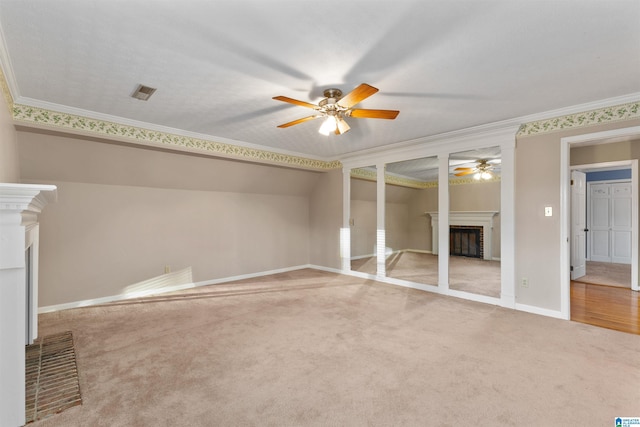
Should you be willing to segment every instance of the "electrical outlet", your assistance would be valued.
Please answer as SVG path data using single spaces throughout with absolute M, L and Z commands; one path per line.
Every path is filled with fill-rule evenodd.
M 521 281 L 521 287 L 526 288 L 530 287 L 529 286 L 529 282 L 528 278 L 522 278 Z
M 164 273 L 167 274 L 171 272 L 171 267 L 168 265 L 166 265 L 164 269 Z

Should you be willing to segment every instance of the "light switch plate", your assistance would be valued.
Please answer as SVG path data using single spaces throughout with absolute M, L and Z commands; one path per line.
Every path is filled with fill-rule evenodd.
M 552 215 L 552 207 L 545 207 L 544 212 L 545 216 L 547 217 L 551 217 Z

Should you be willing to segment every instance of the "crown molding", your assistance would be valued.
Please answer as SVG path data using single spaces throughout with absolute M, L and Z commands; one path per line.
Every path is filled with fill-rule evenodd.
M 1 90 L 7 106 L 10 112 L 12 111 L 14 103 L 10 88 L 8 82 L 2 69 L 0 66 L 0 90 Z M 0 62 L 2 60 L 2 56 L 0 55 Z M 2 49 L 0 49 L 0 54 L 2 54 Z
M 385 183 L 387 184 L 399 186 L 416 189 L 438 188 L 438 181 L 431 181 L 427 182 L 385 173 Z M 351 169 L 350 175 L 352 178 L 376 182 L 377 180 L 377 173 L 369 169 L 361 168 Z M 453 178 L 449 179 L 449 185 L 455 185 L 478 184 L 490 182 L 497 182 L 501 181 L 500 176 L 494 175 L 490 180 L 476 180 L 472 178 Z
M 96 114 L 91 118 L 86 111 L 38 101 L 22 97 L 15 98 L 12 94 L 16 93 L 16 86 L 11 72 L 7 75 L 4 71 L 9 64 L 5 55 L 6 50 L 0 45 L 0 89 L 14 121 L 28 127 L 53 130 L 95 137 L 103 137 L 124 142 L 203 154 L 219 157 L 305 169 L 324 171 L 343 168 L 339 160 L 328 160 L 306 157 L 290 153 L 265 150 L 261 147 L 221 138 L 212 139 L 207 136 L 183 131 L 176 129 L 148 124 L 129 120 L 123 118 Z M 0 43 L 5 41 L 0 33 Z
M 393 161 L 386 157 L 393 151 L 393 157 L 400 160 L 415 152 L 427 143 L 436 150 L 440 145 L 449 146 L 452 141 L 464 144 L 479 145 L 478 138 L 504 138 L 512 134 L 516 137 L 525 137 L 559 131 L 640 118 L 640 92 L 623 96 L 478 126 L 438 135 L 423 137 L 394 144 L 390 146 L 353 153 L 335 160 L 311 158 L 293 153 L 265 150 L 260 146 L 222 138 L 213 139 L 209 136 L 117 117 L 93 113 L 56 104 L 52 104 L 13 95 L 17 89 L 4 46 L 4 38 L 0 33 L 0 89 L 15 121 L 29 127 L 41 128 L 91 136 L 100 136 L 125 142 L 261 163 L 266 163 L 298 168 L 324 171 L 342 168 L 346 163 L 356 168 L 362 159 L 385 157 L 386 162 Z M 397 184 L 413 188 L 426 188 L 422 182 L 395 177 L 384 179 L 388 182 L 396 180 Z M 4 73 L 9 68 L 9 74 Z

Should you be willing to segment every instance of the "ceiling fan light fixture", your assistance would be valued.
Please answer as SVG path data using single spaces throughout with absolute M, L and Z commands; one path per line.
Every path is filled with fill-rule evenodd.
M 488 180 L 492 178 L 493 176 L 494 175 L 490 172 L 486 171 L 480 171 L 474 174 L 474 179 L 479 181 L 480 180 Z
M 343 134 L 350 130 L 350 127 L 346 121 L 341 117 L 340 116 L 337 120 L 337 133 L 342 134 Z
M 328 135 L 332 132 L 339 135 L 347 132 L 350 128 L 345 119 L 347 117 L 362 118 L 385 119 L 395 119 L 400 112 L 396 110 L 362 109 L 353 109 L 353 106 L 379 91 L 379 90 L 365 83 L 363 83 L 344 96 L 341 90 L 335 88 L 325 89 L 324 94 L 325 98 L 321 100 L 316 104 L 298 100 L 284 96 L 276 96 L 272 99 L 315 110 L 318 114 L 282 124 L 277 126 L 279 128 L 285 128 L 311 120 L 325 117 L 326 119 L 318 131 L 324 135 Z
M 335 133 L 336 128 L 337 124 L 335 116 L 331 115 L 328 115 L 326 119 L 320 127 L 318 132 L 323 135 L 328 136 L 331 132 Z

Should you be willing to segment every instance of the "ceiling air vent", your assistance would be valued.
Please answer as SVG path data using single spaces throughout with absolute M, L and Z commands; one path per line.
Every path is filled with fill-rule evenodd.
M 134 92 L 131 96 L 134 98 L 145 101 L 149 99 L 151 96 L 156 90 L 156 88 L 152 88 L 147 86 L 142 85 L 138 85 L 138 86 Z

